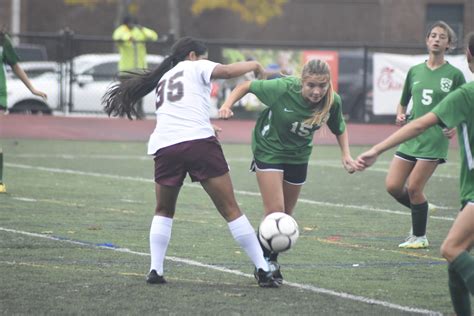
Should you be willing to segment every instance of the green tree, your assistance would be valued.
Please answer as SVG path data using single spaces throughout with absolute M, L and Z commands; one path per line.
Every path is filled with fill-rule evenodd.
M 282 15 L 282 8 L 284 4 L 288 2 L 288 0 L 195 0 L 192 6 L 192 10 L 193 14 L 198 15 L 207 10 L 220 9 L 227 9 L 239 14 L 244 21 L 255 23 L 259 25 L 265 25 L 271 18 Z

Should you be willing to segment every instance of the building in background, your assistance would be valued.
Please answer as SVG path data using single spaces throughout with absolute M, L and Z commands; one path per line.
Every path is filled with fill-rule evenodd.
M 206 11 L 196 17 L 190 10 L 194 0 L 163 0 L 157 1 L 133 0 L 136 12 L 143 24 L 158 30 L 163 34 L 170 32 L 206 39 L 219 39 L 281 41 L 375 43 L 382 45 L 401 43 L 409 43 L 418 44 L 423 36 L 428 25 L 437 20 L 443 20 L 450 24 L 461 39 L 468 30 L 474 30 L 474 2 L 470 0 L 295 0 L 289 0 L 283 7 L 283 14 L 271 19 L 263 26 L 242 21 L 237 13 L 224 9 Z M 28 0 L 1 0 L 0 5 L 0 23 L 10 25 L 12 3 L 20 1 L 21 5 L 20 29 L 21 33 L 36 32 L 57 32 L 67 26 L 77 34 L 100 35 L 106 36 L 112 32 L 118 16 L 117 4 L 121 0 L 97 0 L 93 1 L 51 0 L 46 1 Z M 87 6 L 77 4 L 82 2 L 89 2 Z

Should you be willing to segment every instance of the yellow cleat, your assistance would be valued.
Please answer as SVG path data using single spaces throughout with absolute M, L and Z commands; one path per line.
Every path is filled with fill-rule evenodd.
M 426 236 L 417 236 L 411 235 L 413 236 L 408 237 L 406 241 L 398 245 L 399 248 L 412 249 L 419 249 L 428 248 L 429 244 L 428 240 L 427 240 Z
M 2 183 L 0 183 L 0 193 L 6 193 L 6 185 Z

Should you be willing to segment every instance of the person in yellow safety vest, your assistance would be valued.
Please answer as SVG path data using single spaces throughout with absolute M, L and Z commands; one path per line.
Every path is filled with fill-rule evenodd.
M 156 41 L 158 38 L 158 34 L 151 29 L 139 25 L 136 17 L 127 14 L 123 19 L 122 23 L 113 33 L 112 38 L 117 44 L 120 56 L 118 67 L 118 72 L 131 71 L 138 71 L 147 68 L 146 55 L 147 55 L 146 46 L 146 41 Z M 143 108 L 143 99 L 138 102 L 137 110 L 140 117 L 144 117 L 145 114 Z
M 156 41 L 158 38 L 158 34 L 153 30 L 142 26 L 137 23 L 137 19 L 132 16 L 128 15 L 123 18 L 123 22 L 113 33 L 113 40 L 117 42 L 120 58 L 118 69 L 120 71 L 126 71 L 143 69 L 147 68 L 146 57 L 147 53 L 146 48 L 146 41 Z

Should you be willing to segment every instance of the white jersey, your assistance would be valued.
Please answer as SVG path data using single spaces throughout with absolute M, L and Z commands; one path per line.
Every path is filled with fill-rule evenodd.
M 187 60 L 179 63 L 169 71 L 163 75 L 156 88 L 156 117 L 157 121 L 155 129 L 149 138 L 147 154 L 152 155 L 161 148 L 186 141 L 207 138 L 215 135 L 213 128 L 210 121 L 210 107 L 211 75 L 217 63 L 206 60 L 191 61 Z

